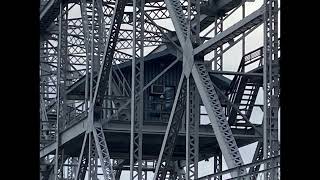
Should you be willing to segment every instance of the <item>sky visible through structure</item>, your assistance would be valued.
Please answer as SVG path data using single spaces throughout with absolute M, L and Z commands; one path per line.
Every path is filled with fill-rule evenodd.
M 237 71 L 240 61 L 242 57 L 242 41 L 239 42 L 223 54 L 223 71 Z M 247 53 L 260 47 L 263 46 L 263 25 L 261 25 L 257 28 L 245 38 L 246 43 L 245 48 L 245 52 Z M 257 143 L 252 143 L 252 144 L 239 148 L 240 153 L 245 164 L 250 163 L 252 160 L 253 156 Z M 213 158 L 210 158 L 209 161 L 203 161 L 199 162 L 199 171 L 198 173 L 199 177 L 213 173 Z M 227 29 L 229 27 L 242 19 L 242 8 L 240 8 L 224 21 L 223 25 L 223 29 Z M 246 11 L 245 15 L 247 16 L 262 6 L 264 0 L 257 0 L 254 2 L 247 2 L 245 6 Z M 262 124 L 263 113 L 259 107 L 254 107 L 250 120 L 253 123 L 258 124 Z M 155 21 L 159 25 L 166 28 L 170 30 L 175 30 L 170 19 L 165 21 L 161 20 L 162 21 Z M 263 93 L 262 88 L 259 91 L 256 102 L 256 104 L 263 104 Z M 129 171 L 122 171 L 120 180 L 129 180 Z M 207 124 L 210 122 L 208 117 L 201 117 L 201 124 Z M 79 8 L 73 12 L 69 12 L 79 17 L 80 13 Z M 153 173 L 149 171 L 148 176 L 148 180 L 153 178 Z M 226 163 L 223 158 L 223 170 L 227 169 Z M 201 108 L 201 113 L 205 113 L 205 107 Z M 212 54 L 211 57 L 207 56 L 206 55 L 205 60 L 208 60 L 212 58 Z M 204 34 L 208 31 L 204 30 L 200 35 Z M 209 37 L 213 37 L 213 32 L 209 34 Z M 231 79 L 234 77 L 232 76 L 225 76 Z M 279 119 L 279 130 L 280 128 L 280 117 Z M 125 11 L 128 11 L 127 7 Z M 280 25 L 279 28 L 280 31 Z

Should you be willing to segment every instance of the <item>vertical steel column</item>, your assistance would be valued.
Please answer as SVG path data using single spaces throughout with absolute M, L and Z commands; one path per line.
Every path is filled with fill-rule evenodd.
M 156 165 L 155 174 L 153 180 L 164 180 L 166 177 L 169 167 L 176 142 L 176 139 L 178 135 L 179 130 L 181 126 L 182 119 L 184 119 L 185 112 L 186 108 L 186 88 L 185 77 L 183 73 L 182 72 L 180 79 L 175 96 L 169 119 L 168 124 L 162 144 L 160 151 L 159 157 Z
M 100 66 L 100 61 L 102 57 L 104 41 L 103 43 L 103 33 L 104 29 L 102 29 L 104 24 L 103 22 L 104 18 L 103 19 L 102 4 L 101 0 L 93 0 L 92 3 L 92 12 L 91 21 L 92 25 L 91 34 L 91 40 L 93 45 L 92 45 L 91 49 L 93 65 L 92 70 L 93 74 L 97 74 L 99 72 Z
M 60 147 L 59 163 L 58 172 L 58 177 L 59 179 L 63 179 L 64 177 L 64 171 L 63 173 L 64 165 L 64 160 L 65 162 L 64 156 L 64 152 L 63 148 Z
M 89 142 L 88 147 L 88 160 L 84 159 L 86 161 L 82 161 L 82 157 L 84 152 L 84 148 L 81 152 L 78 172 L 77 174 L 80 178 L 84 177 L 85 173 L 86 163 L 89 167 L 88 172 L 89 179 L 95 180 L 97 179 L 98 161 L 99 158 L 104 178 L 109 180 L 110 179 L 114 179 L 113 171 L 111 166 L 109 153 L 105 138 L 103 132 L 103 128 L 99 122 L 100 118 L 96 116 L 94 108 L 95 108 L 95 101 L 97 92 L 95 92 L 95 97 L 93 97 L 94 88 L 93 85 L 93 81 L 94 74 L 97 74 L 100 68 L 100 61 L 102 53 L 103 41 L 102 31 L 104 26 L 103 23 L 104 18 L 103 17 L 102 2 L 99 0 L 93 0 L 92 4 L 87 4 L 85 0 L 81 0 L 82 5 L 81 10 L 84 22 L 84 29 L 87 33 L 84 34 L 85 36 L 87 52 L 87 57 L 91 58 L 90 88 L 86 87 L 89 89 L 85 92 L 90 94 L 89 100 L 90 102 L 90 108 L 88 118 L 88 123 L 86 135 L 85 137 L 88 135 Z M 91 35 L 90 32 L 87 13 L 87 7 L 89 10 L 91 6 Z M 105 91 L 101 89 L 99 102 L 103 102 L 103 95 Z M 86 141 L 86 137 L 83 142 L 85 145 Z M 87 82 L 89 78 L 87 73 Z M 94 86 L 98 88 L 98 85 Z M 100 109 L 100 106 L 96 107 Z M 86 84 L 88 87 L 88 82 Z
M 195 38 L 196 36 L 195 40 L 195 42 L 198 46 L 199 45 L 201 44 L 200 33 L 200 0 L 195 0 L 196 15 L 195 16 L 196 23 Z
M 90 99 L 92 99 L 91 106 L 89 111 L 88 122 L 88 133 L 93 133 L 96 151 L 100 162 L 103 173 L 104 179 L 115 179 L 106 140 L 101 122 L 100 114 L 101 116 L 101 106 L 105 97 L 108 88 L 107 88 L 111 65 L 115 47 L 117 40 L 126 2 L 125 1 L 118 0 L 115 4 L 111 11 L 113 11 L 112 18 L 110 22 L 110 28 L 108 32 L 108 37 L 106 43 L 102 60 L 102 65 L 99 71 L 98 78 L 96 83 L 94 92 L 94 96 L 92 98 L 92 93 L 90 93 Z M 98 41 L 94 41 L 95 35 L 95 27 L 93 21 L 92 26 L 92 43 L 91 51 L 94 56 L 100 57 L 99 48 L 98 46 L 98 51 L 94 51 L 95 46 L 92 45 Z M 93 10 L 92 14 L 95 15 L 95 5 L 97 8 L 98 14 L 102 12 L 101 0 L 97 3 L 93 2 Z M 91 79 L 90 88 L 93 92 L 92 84 L 93 78 L 93 73 L 91 73 Z M 94 21 L 100 21 L 101 17 L 97 19 L 94 19 Z
M 77 164 L 76 158 L 74 157 L 69 157 L 67 160 L 67 166 L 68 164 L 67 169 L 67 179 L 69 180 L 73 180 L 75 177 L 76 169 L 75 164 Z
M 214 155 L 214 173 L 217 173 L 222 171 L 222 154 L 220 149 L 219 149 L 217 154 Z M 222 175 L 220 176 L 218 176 L 213 179 L 215 180 L 222 180 Z
M 186 180 L 190 180 L 194 175 L 194 166 L 192 157 L 194 152 L 192 151 L 195 149 L 192 149 L 194 144 L 191 134 L 193 130 L 192 126 L 194 125 L 193 123 L 194 119 L 193 114 L 194 114 L 192 94 L 191 91 L 194 89 L 192 89 L 190 81 L 192 81 L 192 76 L 190 79 L 190 75 L 186 70 L 186 68 L 183 68 L 186 77 L 187 85 L 186 107 Z M 188 0 L 187 13 L 187 27 L 188 25 L 186 39 L 190 40 L 191 41 L 192 34 L 191 29 L 191 2 L 192 1 Z M 190 59 L 192 55 L 185 52 L 189 50 L 187 48 L 183 48 L 183 60 L 186 65 L 186 61 L 190 60 Z
M 112 107 L 112 102 L 111 98 L 106 99 L 108 100 L 104 100 L 104 106 L 105 108 L 103 112 L 103 119 L 106 119 L 110 117 L 112 113 L 112 111 L 113 105 Z M 108 86 L 108 96 L 111 96 L 112 94 L 112 79 L 113 67 L 111 66 L 109 77 Z
M 98 157 L 95 142 L 92 132 L 91 134 L 90 132 L 89 137 L 89 157 L 88 155 L 89 159 L 88 165 L 89 165 L 88 171 L 89 175 L 88 176 L 90 180 L 97 180 L 98 163 Z
M 141 180 L 143 178 L 142 171 L 142 130 L 144 114 L 143 107 L 144 106 L 143 101 L 144 97 L 142 93 L 137 96 L 135 96 L 138 92 L 143 90 L 144 84 L 144 24 L 144 8 L 145 0 L 133 0 L 133 51 L 132 70 L 132 74 L 131 113 L 131 132 L 130 155 L 130 179 L 137 179 Z M 136 174 L 133 173 L 136 172 Z
M 85 109 L 88 113 L 89 99 L 88 94 L 93 92 L 89 90 L 89 83 L 90 85 L 89 78 L 90 74 L 89 73 L 90 64 L 91 60 L 91 55 L 90 57 L 91 51 L 90 38 L 89 29 L 89 25 L 87 13 L 87 4 L 86 0 L 81 0 L 80 3 L 82 23 L 84 36 L 84 40 L 86 52 L 86 65 L 85 84 Z
M 49 65 L 49 48 L 47 40 L 40 42 L 40 94 L 41 92 L 40 99 L 41 120 L 40 123 L 40 148 L 42 148 L 48 144 L 54 142 L 56 138 L 51 136 L 55 134 L 51 134 L 52 131 L 56 132 L 55 127 L 54 128 L 55 123 L 49 122 L 47 116 L 47 110 L 46 106 L 51 102 L 53 102 L 49 100 L 52 98 L 52 94 L 50 94 L 49 84 L 51 83 L 55 86 L 56 82 L 53 82 L 52 77 L 56 75 L 56 73 L 52 72 L 52 68 Z M 54 89 L 53 91 L 55 91 L 57 87 L 50 87 Z
M 76 166 L 78 163 L 78 158 L 77 157 L 73 157 L 72 160 L 73 167 L 72 168 L 72 173 L 73 171 L 72 175 L 72 179 L 75 179 L 75 177 L 77 169 L 76 170 L 77 166 Z
M 242 36 L 243 36 L 242 41 L 242 58 L 245 54 L 245 33 L 243 33 Z M 246 18 L 245 17 L 245 1 L 242 6 L 242 19 Z M 243 67 L 243 73 L 245 71 Z
M 98 72 L 100 68 L 100 60 L 103 54 L 104 42 L 104 38 L 103 34 L 104 28 L 104 19 L 101 0 L 93 0 L 92 3 L 87 3 L 86 0 L 81 0 L 81 13 L 83 24 L 83 28 L 85 40 L 83 41 L 85 42 L 87 63 L 86 70 L 86 84 L 85 84 L 87 92 L 86 91 L 85 97 L 86 101 L 92 102 L 93 98 L 93 78 Z M 89 67 L 91 67 L 90 76 L 90 84 L 89 81 Z M 88 107 L 88 102 L 85 107 Z M 89 24 L 91 26 L 89 29 Z M 90 94 L 90 97 L 87 95 Z M 90 18 L 89 20 L 88 15 Z
M 92 147 L 93 149 L 92 144 L 95 144 L 94 143 L 94 139 L 92 138 L 92 134 L 90 133 L 88 133 L 88 174 L 89 180 L 93 179 L 92 178 L 92 173 L 91 175 L 92 171 L 92 164 L 93 166 L 92 161 Z M 93 143 L 92 142 L 93 139 Z
M 72 178 L 72 157 L 71 157 L 66 160 L 67 164 L 66 163 L 67 167 L 67 175 L 66 179 L 71 180 Z
M 214 52 L 214 57 L 217 57 L 215 61 L 214 62 L 214 70 L 221 71 L 223 70 L 223 53 L 220 52 L 223 52 L 223 45 L 222 45 L 218 47 L 217 47 L 215 51 Z M 223 17 L 218 17 L 220 18 L 215 18 L 215 27 L 214 32 L 215 36 L 223 31 Z
M 264 68 L 263 75 L 264 85 L 264 122 L 264 138 L 263 155 L 264 159 L 267 158 L 272 157 L 279 154 L 280 150 L 278 138 L 278 122 L 279 100 L 279 70 L 278 47 L 278 0 L 264 0 L 265 5 L 264 28 Z M 272 170 L 272 171 L 265 174 L 265 179 L 278 179 L 278 174 L 276 169 Z M 265 169 L 274 166 L 270 163 L 265 164 Z
M 199 138 L 198 134 L 199 128 L 200 115 L 199 98 L 197 91 L 196 86 L 192 77 L 192 75 L 189 79 L 189 84 L 187 80 L 187 100 L 189 97 L 189 101 L 187 101 L 187 105 L 186 112 L 187 110 L 186 123 L 186 179 L 194 179 L 198 178 L 198 154 Z
M 88 164 L 89 158 L 86 150 L 87 142 L 89 141 L 88 138 L 88 133 L 85 133 L 85 135 L 83 141 L 79 158 L 77 166 L 77 170 L 75 176 L 75 180 L 81 179 L 80 180 L 84 179 L 86 172 Z
M 191 76 L 187 77 L 187 91 L 186 108 L 186 180 L 190 180 L 190 161 L 190 128 L 190 95 L 190 77 Z
M 61 45 L 60 49 L 61 65 L 62 70 L 60 70 L 62 83 L 60 85 L 60 94 L 62 101 L 61 106 L 62 108 L 60 109 L 62 114 L 62 117 L 60 121 L 60 129 L 64 129 L 66 125 L 66 124 L 69 120 L 69 108 L 67 100 L 66 93 L 67 87 L 71 85 L 70 78 L 70 64 L 68 56 L 68 7 L 68 3 L 67 3 L 62 6 L 64 6 L 62 10 L 61 31 Z
M 90 93 L 89 96 L 90 105 L 88 115 L 88 132 L 92 130 L 93 126 L 94 110 L 95 106 L 93 101 L 94 89 L 93 83 L 94 79 L 95 69 L 94 45 L 94 24 L 95 18 L 94 20 L 95 8 L 95 0 L 92 0 L 92 4 L 91 5 L 92 9 L 91 20 L 91 34 L 90 39 L 91 37 L 90 47 L 91 65 L 90 83 L 89 92 Z M 88 157 L 88 161 L 90 161 L 90 157 Z M 87 146 L 90 146 L 90 142 L 89 145 Z M 90 136 L 89 139 L 91 139 Z
M 62 36 L 61 38 L 62 30 L 62 17 L 63 5 L 64 4 L 60 3 L 59 26 L 59 31 L 58 50 L 57 69 L 57 74 L 56 93 L 57 111 L 56 110 L 57 115 L 56 122 L 56 145 L 55 158 L 54 175 L 54 179 L 57 180 L 58 180 L 58 170 L 59 162 L 58 158 L 59 154 L 59 146 L 60 140 L 59 133 L 60 115 L 60 83 L 61 59 L 61 42 Z

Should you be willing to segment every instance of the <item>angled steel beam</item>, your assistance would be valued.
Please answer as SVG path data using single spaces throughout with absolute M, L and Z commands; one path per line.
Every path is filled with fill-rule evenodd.
M 107 38 L 103 57 L 101 67 L 99 73 L 97 82 L 94 94 L 93 101 L 94 106 L 101 106 L 102 104 L 104 94 L 105 95 L 107 88 L 108 90 L 107 84 L 108 78 L 109 80 L 109 75 L 111 68 L 113 56 L 117 41 L 121 24 L 123 18 L 124 10 L 127 0 L 117 0 L 115 5 L 110 27 L 112 28 L 109 30 Z
M 113 167 L 112 166 L 110 157 L 107 145 L 104 134 L 103 129 L 101 123 L 99 123 L 95 122 L 94 124 L 93 135 L 95 143 L 98 156 L 100 160 L 104 178 L 106 180 L 114 180 L 115 178 L 113 171 Z
M 217 54 L 218 55 L 209 60 L 209 62 L 211 62 L 216 61 L 219 56 L 226 52 L 240 41 L 246 39 L 244 38 L 258 27 L 260 26 L 255 26 L 253 27 L 249 30 L 242 34 L 241 37 L 240 36 L 237 40 L 233 41 L 232 40 L 229 44 L 228 42 L 228 47 L 224 48 L 221 52 Z
M 212 84 L 215 89 L 223 98 L 226 102 L 229 105 L 234 109 L 243 117 L 246 122 L 247 123 L 252 127 L 253 127 L 258 134 L 263 135 L 261 131 L 254 125 L 253 125 L 247 117 L 240 111 L 238 107 L 231 102 L 230 101 L 226 95 L 224 95 L 224 93 L 214 84 Z
M 258 141 L 257 147 L 256 147 L 254 155 L 252 161 L 252 163 L 257 162 L 263 159 L 263 143 L 262 141 Z M 250 167 L 249 172 L 250 173 L 256 172 L 259 171 L 261 164 L 258 164 L 255 166 Z M 257 177 L 257 175 L 256 175 L 252 178 L 255 180 Z
M 173 104 L 169 118 L 168 124 L 166 130 L 162 144 L 160 152 L 156 166 L 155 174 L 154 175 L 153 180 L 164 180 L 166 177 L 168 169 L 174 149 L 175 144 L 178 133 L 181 126 L 182 118 L 184 114 L 185 109 L 186 87 L 183 87 L 183 86 L 185 79 L 184 75 L 182 72 L 180 79 Z
M 228 28 L 214 37 L 198 47 L 194 49 L 194 55 L 195 55 L 201 52 L 204 54 L 206 54 L 228 42 L 239 35 L 252 28 L 262 23 L 263 22 L 264 8 L 262 7 L 257 10 L 240 21 L 232 26 Z
M 187 37 L 188 28 L 187 24 L 187 20 L 185 18 L 185 14 L 184 16 L 183 10 L 181 6 L 180 0 L 164 0 L 165 3 L 170 15 L 177 34 L 177 36 L 182 47 L 185 46 L 185 42 Z
M 202 100 L 206 108 L 213 129 L 217 139 L 219 145 L 227 164 L 228 168 L 231 168 L 239 166 L 243 164 L 243 160 L 242 159 L 235 140 L 233 136 L 220 103 L 216 92 L 212 82 L 207 72 L 206 68 L 204 64 L 195 64 L 192 70 L 192 74 L 196 84 Z M 233 178 L 238 175 L 237 173 L 232 173 Z M 244 174 L 244 171 L 240 172 Z
M 62 57 L 61 53 L 62 45 L 62 21 L 63 15 L 62 17 L 62 12 L 64 8 L 62 3 L 59 3 L 60 7 L 59 26 L 59 34 L 58 49 L 57 76 L 57 85 L 56 89 L 57 93 L 56 95 L 57 107 L 56 126 L 56 130 L 55 134 L 56 138 L 55 160 L 54 173 L 54 179 L 57 180 L 58 178 L 58 167 L 59 145 L 60 139 L 59 135 L 60 125 L 60 105 L 61 107 L 60 98 L 60 88 L 61 80 L 60 82 L 61 74 L 61 61 Z
M 77 170 L 75 176 L 75 180 L 82 179 L 84 178 L 88 164 L 88 159 L 87 155 L 85 151 L 86 143 L 87 145 L 87 135 L 88 137 L 87 132 L 84 137 L 82 145 L 80 154 L 78 163 L 77 168 Z

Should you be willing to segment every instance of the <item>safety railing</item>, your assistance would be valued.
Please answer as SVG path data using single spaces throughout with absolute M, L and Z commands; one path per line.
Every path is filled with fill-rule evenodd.
M 245 67 L 259 60 L 259 62 L 258 66 L 259 68 L 262 64 L 263 48 L 264 47 L 261 47 L 257 49 L 250 52 L 243 56 L 241 60 L 240 65 L 237 72 L 245 72 Z M 227 95 L 231 94 L 230 95 L 230 101 L 233 102 L 236 96 L 236 93 L 240 84 L 240 83 L 242 76 L 240 75 L 235 75 L 235 76 L 231 82 L 230 87 L 227 92 Z
M 68 128 L 78 122 L 87 117 L 88 113 L 86 109 L 85 108 L 85 102 L 83 102 L 81 103 L 75 107 L 73 107 L 65 114 L 67 114 L 67 118 L 66 119 L 65 124 L 61 130 L 67 129 Z

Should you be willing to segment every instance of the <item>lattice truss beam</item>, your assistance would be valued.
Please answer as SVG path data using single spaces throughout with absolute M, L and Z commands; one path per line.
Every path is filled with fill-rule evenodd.
M 131 113 L 130 150 L 130 179 L 134 180 L 135 179 L 141 180 L 145 178 L 142 169 L 142 137 L 142 129 L 144 117 L 144 98 L 143 93 L 138 95 L 139 91 L 143 90 L 144 84 L 144 43 L 145 35 L 144 37 L 145 28 L 144 24 L 145 24 L 144 10 L 145 2 L 144 0 L 133 0 L 133 46 L 132 50 L 133 55 L 132 64 L 132 68 L 131 95 Z
M 192 74 L 196 81 L 197 86 L 203 102 L 206 108 L 215 133 L 221 149 L 226 159 L 227 164 L 230 168 L 239 166 L 243 164 L 241 157 L 227 121 L 215 91 L 215 87 L 212 83 L 206 71 L 206 67 L 202 63 L 197 63 L 197 65 L 193 66 L 193 57 L 185 51 L 192 51 L 192 46 L 190 49 L 190 34 L 187 27 L 187 22 L 181 7 L 180 1 L 166 2 L 174 25 L 181 45 L 182 45 L 184 52 L 184 70 L 188 78 L 188 66 L 192 68 Z M 241 23 L 235 25 L 228 29 L 230 32 L 218 35 L 218 28 L 222 31 L 222 27 L 215 27 L 215 31 L 216 36 L 208 42 L 203 45 L 199 45 L 197 53 L 207 49 L 209 52 L 217 48 L 221 48 L 223 44 L 229 41 L 239 35 L 239 32 L 244 32 L 261 23 L 262 19 L 262 10 L 256 12 Z M 164 153 L 163 150 L 167 147 L 166 142 L 171 128 L 170 120 L 168 126 L 161 150 L 154 179 L 160 179 L 164 165 L 162 163 L 162 157 Z M 194 176 L 193 172 L 187 165 L 187 180 L 189 175 Z M 190 101 L 188 97 L 187 103 L 187 107 L 190 106 Z M 187 61 L 185 64 L 185 59 L 187 59 L 191 65 L 187 65 Z M 188 117 L 186 121 L 190 121 L 190 115 L 185 116 Z M 216 69 L 219 70 L 217 66 L 220 65 L 216 63 Z M 244 174 L 244 170 L 239 172 Z M 166 171 L 162 177 L 162 178 L 166 175 Z M 187 142 L 190 137 L 187 136 Z M 233 173 L 233 176 L 238 175 Z M 216 20 L 216 25 L 218 26 L 218 24 Z M 211 108 L 215 109 L 213 112 Z M 187 162 L 189 157 L 187 156 Z M 221 68 L 222 64 L 220 64 Z
M 94 123 L 93 126 L 92 132 L 86 132 L 83 141 L 81 152 L 79 157 L 79 161 L 77 164 L 77 170 L 74 176 L 76 180 L 77 179 L 83 179 L 86 175 L 91 179 L 97 179 L 97 177 L 101 178 L 102 175 L 103 179 L 111 180 L 115 180 L 115 174 L 113 170 L 113 166 L 106 143 L 102 127 L 100 123 Z
M 264 18 L 265 22 L 264 27 L 265 34 L 264 35 L 264 88 L 265 96 L 264 100 L 265 102 L 263 111 L 265 112 L 264 117 L 265 128 L 263 154 L 264 158 L 271 158 L 280 154 L 280 147 L 278 135 L 279 130 L 278 125 L 280 88 L 279 75 L 279 47 L 278 24 L 278 14 L 279 6 L 277 0 L 265 0 L 266 9 Z M 265 177 L 267 179 L 279 179 L 280 170 L 276 169 L 271 170 L 273 171 L 267 173 Z M 277 162 L 272 162 L 266 164 L 266 168 L 274 167 L 280 164 Z

